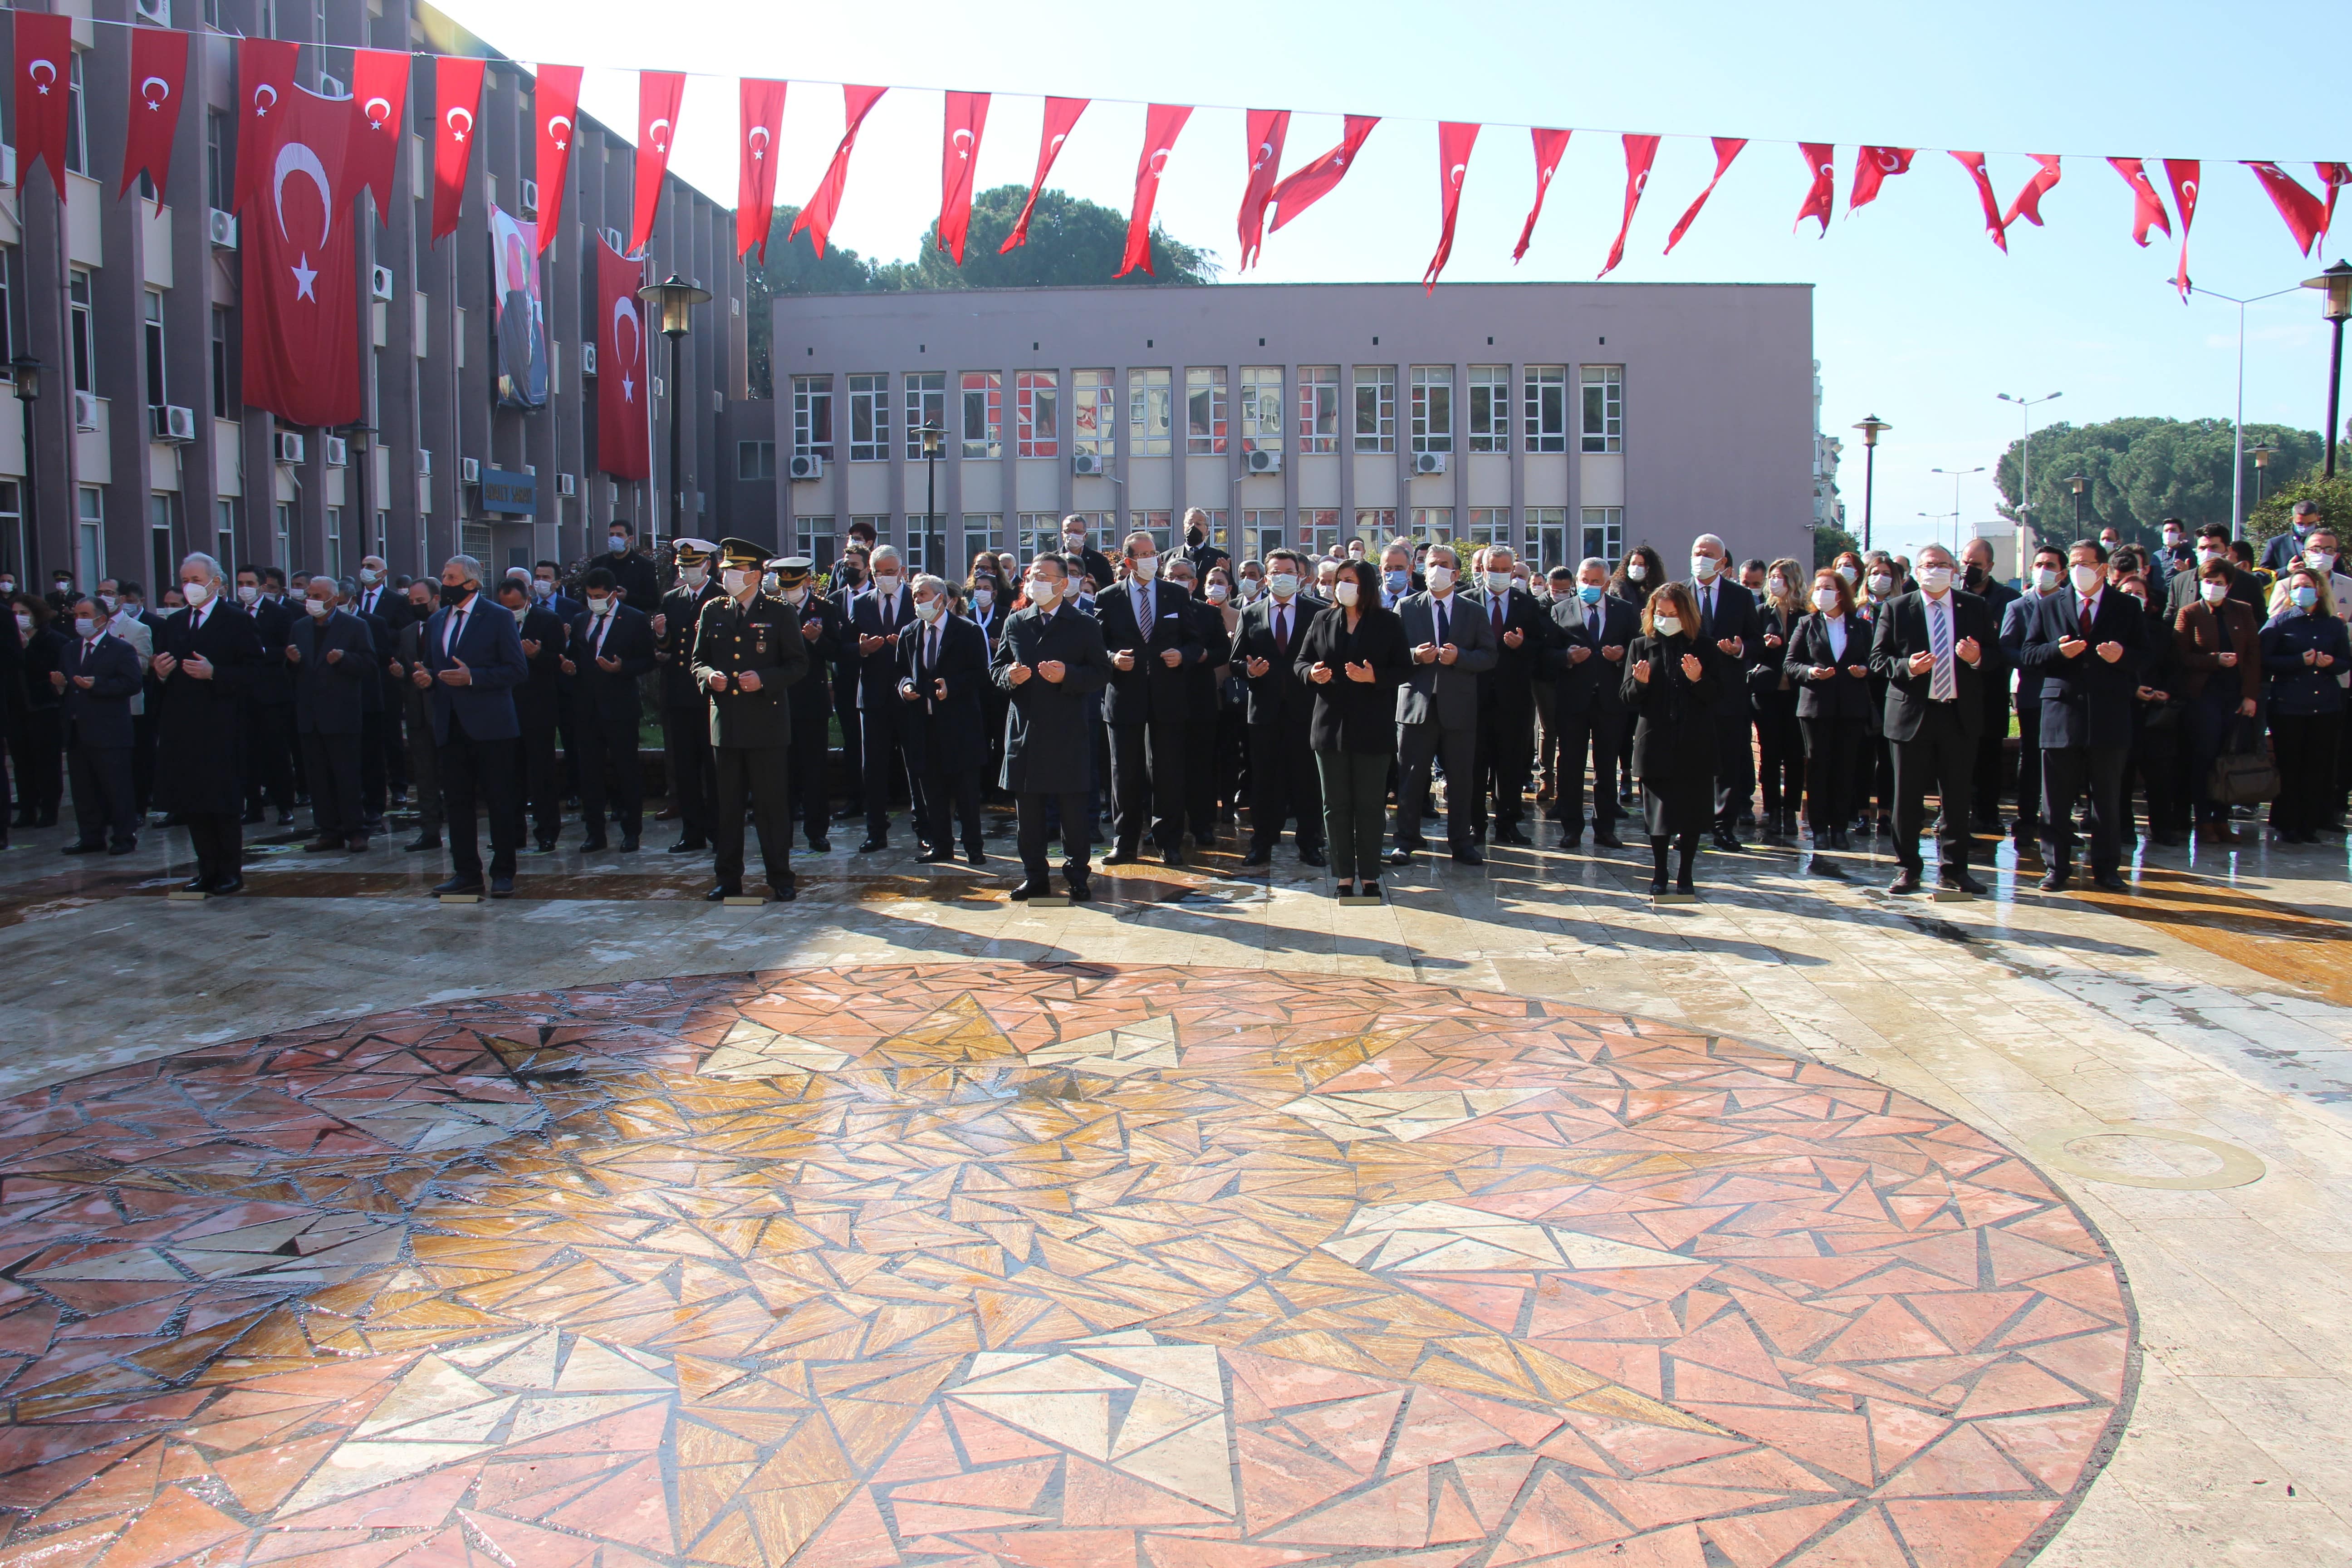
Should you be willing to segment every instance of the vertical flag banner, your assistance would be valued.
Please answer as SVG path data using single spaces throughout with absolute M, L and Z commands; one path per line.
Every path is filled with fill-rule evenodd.
M 1849 218 L 1857 209 L 1875 200 L 1886 177 L 1908 173 L 1916 150 L 1912 148 L 1865 145 L 1859 148 L 1847 208 Z
M 433 217 L 428 244 L 434 244 L 457 227 L 486 69 L 484 59 L 445 56 L 436 59 L 436 119 Z
M 659 206 L 686 79 L 684 72 L 639 72 L 638 136 L 634 177 L 634 206 L 630 254 L 642 253 L 652 234 Z
M 492 205 L 489 210 L 489 234 L 497 290 L 495 306 L 496 403 L 502 407 L 529 411 L 543 409 L 548 404 L 548 353 L 539 258 L 541 252 L 532 223 L 525 222 Z
M 1685 235 L 1729 167 L 1747 143 L 1746 138 L 1716 137 L 1711 139 L 1717 161 L 1715 171 L 1708 184 L 1685 212 L 1670 233 L 1664 251 L 1668 255 Z
M 232 209 L 243 213 L 255 191 L 268 189 L 272 172 L 269 165 L 278 124 L 288 111 L 299 51 L 298 44 L 276 40 L 244 38 L 236 42 L 239 97 L 236 168 Z M 20 145 L 20 178 L 23 150 Z
M 541 255 L 556 235 L 564 206 L 572 147 L 574 142 L 583 67 L 542 64 L 536 74 L 533 97 L 537 121 L 535 178 L 540 192 L 536 226 L 538 250 Z
M 1143 143 L 1139 153 L 1134 194 L 1120 269 L 1115 276 L 1123 277 L 1139 267 L 1150 275 L 1150 231 L 1153 209 L 1166 163 L 1192 110 L 1187 106 L 1155 104 L 1149 106 Z
M 2201 165 L 2200 161 L 2166 159 L 2163 163 L 2172 191 L 2180 225 L 2180 251 L 2174 281 L 2184 304 L 2188 300 L 2191 286 L 2186 265 L 2189 240 L 2201 183 Z
M 1984 156 L 1981 153 L 1954 151 L 1949 154 L 1970 173 L 1979 197 L 1988 236 L 2005 254 L 2007 250 L 2005 227 L 1999 201 L 1992 189 Z
M 786 81 L 747 78 L 740 81 L 738 230 L 737 237 L 739 258 L 757 247 L 761 263 L 772 225 L 777 170 L 776 150 L 787 96 Z
M 1341 142 L 1278 183 L 1271 195 L 1276 211 L 1272 228 L 1276 232 L 1339 185 L 1366 139 L 1380 121 L 1376 116 L 1346 115 Z
M 1620 230 L 1599 276 L 1604 277 L 1619 264 L 1622 259 L 1630 226 L 1648 180 L 1662 137 L 1655 135 L 1641 135 L 1627 133 L 1622 138 L 1627 174 L 1627 181 Z
M 1808 194 L 1792 227 L 1792 233 L 1808 218 L 1817 219 L 1821 226 L 1820 233 L 1825 237 L 1833 208 L 1835 173 L 1833 143 L 1800 143 L 1800 151 L 1806 160 L 1812 177 Z
M 1441 232 L 1438 247 L 1423 274 L 1424 293 L 1433 292 L 1434 284 L 1450 257 L 1466 165 L 1481 127 L 1477 123 L 1441 122 L 1438 128 L 1439 163 L 1441 176 Z
M 352 175 L 355 187 L 373 193 L 381 219 L 389 223 L 390 205 L 405 125 L 413 58 L 404 51 L 355 49 L 351 102 L 355 118 L 350 151 Z
M 2039 212 L 2039 203 L 2042 197 L 2059 184 L 2061 179 L 2061 157 L 2056 154 L 2032 154 L 2039 167 L 2002 214 L 2004 229 L 2021 219 L 2041 227 L 2043 222 Z
M 2108 158 L 2108 162 L 2132 188 L 2135 203 L 2133 235 L 2134 242 L 2144 248 L 2148 243 L 2147 236 L 2151 228 L 2160 229 L 2169 237 L 2171 228 L 2163 203 L 2146 172 L 2143 160 L 2137 158 Z
M 2309 257 L 2327 226 L 2327 207 L 2319 197 L 2305 188 L 2274 162 L 2247 162 L 2290 231 L 2301 253 Z
M 966 248 L 972 198 L 974 174 L 990 102 L 990 94 L 950 90 L 945 96 L 942 149 L 941 204 L 938 225 L 938 246 L 961 268 Z
M 1536 224 L 1541 214 L 1549 185 L 1567 150 L 1572 133 L 1570 130 L 1536 128 L 1531 130 L 1536 177 L 1536 191 L 1532 205 L 1524 224 L 1513 253 L 1515 264 L 1522 258 L 1528 248 Z
M 844 85 L 845 130 L 817 190 L 794 220 L 787 238 L 809 229 L 816 255 L 822 256 L 845 188 L 849 160 L 862 122 L 887 88 Z
M 1247 270 L 1258 257 L 1264 238 L 1265 210 L 1279 175 L 1279 168 L 1291 113 L 1254 110 L 1247 111 L 1248 175 L 1238 217 L 1240 257 L 1237 270 Z
M 16 65 L 15 136 L 19 164 L 18 184 L 22 190 L 34 160 L 46 160 L 60 203 L 66 199 L 65 161 L 69 132 L 69 103 L 72 61 L 72 18 L 64 13 L 47 14 L 18 8 L 14 11 L 14 53 Z
M 137 27 L 131 35 L 130 90 L 124 164 L 117 199 L 129 192 L 136 176 L 147 174 L 160 199 L 166 187 L 173 143 L 180 119 L 191 35 L 184 30 L 163 27 Z
M 1035 204 L 1063 145 L 1090 100 L 1050 97 L 1046 98 L 1037 163 L 1026 202 L 1004 241 L 1000 246 L 1000 254 L 1006 253 L 1024 243 Z
M 642 304 L 636 293 L 644 279 L 641 266 L 624 258 L 601 238 L 596 243 L 598 381 L 597 459 L 600 470 L 618 479 L 644 480 L 650 477 L 649 397 L 646 336 Z
M 247 121 L 239 151 L 250 149 L 261 176 L 248 187 L 240 217 L 243 321 L 242 399 L 300 426 L 327 427 L 358 421 L 365 411 L 360 379 L 354 200 L 359 189 L 350 172 L 349 147 L 357 121 L 348 100 L 323 98 L 289 83 L 265 115 Z M 275 85 L 265 81 L 247 90 L 267 95 Z

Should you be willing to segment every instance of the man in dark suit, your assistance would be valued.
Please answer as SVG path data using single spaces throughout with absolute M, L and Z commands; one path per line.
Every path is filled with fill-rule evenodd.
M 709 741 L 709 725 L 707 695 L 696 687 L 691 671 L 692 647 L 702 605 L 720 594 L 709 570 L 716 545 L 699 538 L 682 538 L 674 542 L 678 580 L 661 601 L 652 621 L 659 671 L 660 713 L 671 805 L 680 822 L 681 837 L 668 850 L 678 855 L 706 850 L 709 839 L 714 766 Z
M 1485 863 L 1475 842 L 1477 735 L 1482 679 L 1495 666 L 1498 647 L 1483 606 L 1457 592 L 1458 557 L 1450 545 L 1433 545 L 1424 568 L 1425 591 L 1407 595 L 1396 606 L 1414 664 L 1411 676 L 1397 689 L 1398 738 L 1396 842 L 1389 864 L 1406 866 L 1422 845 L 1423 807 L 1429 795 L 1433 759 L 1443 760 L 1447 782 L 1447 833 L 1453 859 L 1466 866 Z
M 178 584 L 188 608 L 167 623 L 157 642 L 152 670 L 159 680 L 157 804 L 186 830 L 196 863 L 194 875 L 182 890 L 218 895 L 235 893 L 242 888 L 242 774 L 247 759 L 245 730 L 247 689 L 263 654 L 252 619 L 228 598 L 230 589 L 218 563 L 207 554 L 191 553 L 179 566 Z
M 607 848 L 608 800 L 618 812 L 624 854 L 638 850 L 642 823 L 642 776 L 637 756 L 640 722 L 638 680 L 656 668 L 651 616 L 622 601 L 619 582 L 609 569 L 599 564 L 583 574 L 582 585 L 587 606 L 572 624 L 560 670 L 572 680 L 572 706 L 578 745 L 586 852 Z
M 1050 887 L 1047 856 L 1049 808 L 1057 812 L 1064 851 L 1064 874 L 1071 899 L 1082 902 L 1091 898 L 1087 831 L 1094 771 L 1086 703 L 1108 682 L 1112 667 L 1097 622 L 1067 605 L 1068 573 L 1060 557 L 1041 553 L 1027 569 L 1028 606 L 1011 616 L 992 659 L 992 678 L 1009 698 L 1009 724 L 1002 784 L 1015 796 L 1019 850 L 1026 879 L 1011 896 L 1017 900 L 1048 893 Z
M 1181 866 L 1186 759 L 1183 753 L 1192 692 L 1191 670 L 1204 654 L 1191 595 L 1173 584 L 1160 582 L 1158 546 L 1147 531 L 1130 533 L 1122 551 L 1131 577 L 1097 594 L 1094 609 L 1115 669 L 1106 694 L 1105 718 L 1109 732 L 1114 848 L 1104 863 L 1113 866 L 1136 860 L 1147 826 L 1165 865 Z
M 1204 509 L 1194 507 L 1187 510 L 1184 515 L 1185 547 L 1181 553 L 1193 566 L 1196 583 L 1206 578 L 1207 574 L 1216 566 L 1230 560 L 1230 553 L 1209 539 L 1209 516 Z
M 2227 596 L 2245 604 L 2254 611 L 2258 624 L 2268 618 L 2265 592 L 2261 578 L 2230 561 L 2231 529 L 2227 523 L 2210 523 L 2199 529 L 2194 555 L 2185 569 L 2174 573 L 2167 582 L 2167 626 L 2177 625 L 2179 611 L 2200 602 L 2200 573 L 2210 559 L 2228 565 L 2231 576 Z
M 1895 750 L 1894 847 L 1900 868 L 1888 891 L 1901 895 L 1919 890 L 1924 867 L 1919 847 L 1926 790 L 1932 784 L 1939 799 L 1940 886 L 1977 894 L 1985 889 L 1967 870 L 1977 741 L 1985 709 L 1981 687 L 1997 635 L 1985 600 L 1955 588 L 1955 563 L 1945 546 L 1931 543 L 1921 550 L 1916 564 L 1920 589 L 1898 596 L 1881 607 L 1870 658 L 1871 670 L 1886 684 L 1884 732 Z
M 835 713 L 832 675 L 843 647 L 852 635 L 835 600 L 816 590 L 813 560 L 795 556 L 767 560 L 764 570 L 775 577 L 778 596 L 795 612 L 808 660 L 805 673 L 789 688 L 791 734 L 788 754 L 789 787 L 793 811 L 800 816 L 808 847 L 820 853 L 829 851 L 831 751 L 828 722 Z
M 873 552 L 871 588 L 854 596 L 849 606 L 850 629 L 857 657 L 857 706 L 862 753 L 861 768 L 867 826 L 858 853 L 875 853 L 887 847 L 890 800 L 899 778 L 908 778 L 910 803 L 915 798 L 900 734 L 895 662 L 896 637 L 915 621 L 912 600 L 906 588 L 904 564 L 894 546 L 881 545 Z M 923 824 L 917 822 L 919 841 Z
M 1756 763 L 1752 745 L 1753 716 L 1749 674 L 1766 659 L 1762 626 L 1754 596 L 1731 575 L 1727 545 L 1717 535 L 1702 533 L 1692 545 L 1693 577 L 1688 584 L 1697 604 L 1703 637 L 1734 667 L 1717 683 L 1717 812 L 1713 843 L 1717 851 L 1742 853 L 1738 833 L 1739 818 L 1751 808 Z
M 558 760 L 557 742 L 568 684 L 562 669 L 570 631 L 543 600 L 537 600 L 529 580 L 510 576 L 499 584 L 498 600 L 515 618 L 529 675 L 514 690 L 525 803 L 535 846 L 541 853 L 552 852 L 560 837 L 562 796 L 562 770 Z
M 2290 529 L 2271 538 L 2264 546 L 2262 566 L 2275 577 L 2284 575 L 2299 554 L 2312 531 L 2324 526 L 2320 510 L 2315 501 L 2306 499 L 2293 503 Z
M 376 648 L 380 688 L 378 703 L 362 739 L 362 791 L 371 817 L 371 832 L 379 827 L 386 805 L 404 795 L 409 783 L 407 760 L 402 735 L 404 683 L 389 674 L 388 665 L 401 628 L 415 617 L 405 591 L 389 585 L 391 574 L 383 557 L 372 554 L 362 557 L 355 592 L 346 595 L 347 606 L 368 626 Z
M 429 579 L 417 579 L 404 589 L 413 613 L 394 637 L 394 656 L 385 665 L 396 681 L 401 697 L 399 714 L 404 759 L 419 823 L 418 837 L 403 847 L 405 852 L 437 851 L 443 847 L 443 816 L 437 752 L 432 731 L 432 703 L 429 691 L 414 684 L 415 672 L 425 668 L 424 634 L 438 584 Z
M 863 773 L 863 732 L 860 704 L 862 698 L 857 635 L 851 622 L 855 600 L 870 588 L 867 571 L 871 550 L 852 541 L 829 574 L 824 594 L 835 613 L 837 644 L 832 669 L 834 716 L 843 740 L 841 759 L 845 795 L 835 819 L 847 820 L 866 815 Z
M 529 673 L 513 616 L 483 596 L 481 563 L 470 555 L 450 556 L 440 574 L 441 606 L 426 622 L 418 639 L 421 663 L 411 674 L 412 685 L 430 697 L 430 718 L 453 875 L 432 890 L 437 894 L 479 893 L 485 889 L 475 821 L 478 801 L 487 804 L 491 849 L 488 890 L 493 896 L 510 896 L 523 827 L 519 753 L 520 729 L 511 691 Z
M 1089 542 L 1089 528 L 1084 515 L 1074 513 L 1065 517 L 1062 526 L 1062 554 L 1075 559 L 1080 577 L 1091 577 L 1097 593 L 1111 586 L 1116 578 L 1113 563 Z M 1079 583 L 1074 579 L 1067 587 L 1065 600 L 1075 605 L 1079 594 Z
M 1162 567 L 1165 579 L 1192 597 L 1191 612 L 1203 648 L 1199 661 L 1187 667 L 1190 682 L 1186 701 L 1185 739 L 1185 796 L 1181 820 L 1187 824 L 1195 847 L 1205 850 L 1212 846 L 1217 825 L 1217 740 L 1221 713 L 1222 674 L 1232 659 L 1233 639 L 1225 626 L 1221 607 L 1208 604 L 1200 595 L 1199 574 L 1187 555 L 1174 555 Z
M 2020 598 L 2019 592 L 1993 576 L 1996 551 L 1990 539 L 1973 539 L 1962 551 L 1959 588 L 1984 600 L 1994 636 L 1983 646 L 1978 682 L 1982 710 L 1978 734 L 1978 749 L 1972 774 L 1974 830 L 1997 837 L 2007 830 L 1999 812 L 2014 664 L 2000 635 L 2009 606 Z
M 372 639 L 364 622 L 340 608 L 338 584 L 323 574 L 312 576 L 305 587 L 303 618 L 290 628 L 289 645 L 281 651 L 294 679 L 294 722 L 304 751 L 315 834 L 307 852 L 364 851 L 368 845 L 360 787 L 362 718 L 366 686 L 381 683 Z
M 248 825 L 263 823 L 265 807 L 276 810 L 279 826 L 290 825 L 293 819 L 292 727 L 293 679 L 282 657 L 291 631 L 292 615 L 280 595 L 267 593 L 263 571 L 248 564 L 236 569 L 237 595 L 253 619 L 265 652 L 249 686 L 247 711 L 248 758 L 245 777 L 246 810 L 243 821 Z
M 616 519 L 608 525 L 608 554 L 593 559 L 595 563 L 612 572 L 624 603 L 649 616 L 658 607 L 661 596 L 654 561 L 635 549 L 634 529 L 627 521 Z
M 1584 823 L 1585 761 L 1591 758 L 1593 842 L 1602 848 L 1622 847 L 1613 827 L 1622 814 L 1615 787 L 1619 751 L 1624 736 L 1624 705 L 1621 695 L 1624 653 L 1640 632 L 1640 612 L 1633 604 L 1607 593 L 1611 572 L 1607 562 L 1594 556 L 1580 563 L 1574 595 L 1555 604 L 1552 614 L 1558 637 L 1551 653 L 1554 711 L 1559 735 L 1555 817 L 1563 829 L 1562 848 L 1580 844 Z
M 1319 782 L 1309 738 L 1314 692 L 1292 671 L 1293 654 L 1314 617 L 1328 606 L 1303 592 L 1307 563 L 1299 552 L 1285 548 L 1270 552 L 1266 563 L 1270 590 L 1246 608 L 1234 639 L 1234 659 L 1241 665 L 1246 689 L 1252 839 L 1244 865 L 1266 866 L 1286 819 L 1295 817 L 1294 841 L 1302 865 L 1327 866 Z
M 2041 743 L 2045 807 L 2043 890 L 2060 890 L 2070 879 L 2075 839 L 2071 822 L 2075 801 L 2087 790 L 2093 883 L 2110 891 L 2126 890 L 2119 873 L 2125 813 L 2124 777 L 2132 742 L 2133 705 L 2140 670 L 2147 657 L 2147 634 L 2139 603 L 2107 584 L 2106 552 L 2097 542 L 2077 541 L 2069 551 L 2068 584 L 2039 603 L 2019 659 L 2024 676 L 2041 678 Z
M 49 679 L 61 696 L 61 718 L 78 835 L 64 852 L 126 854 L 136 848 L 138 826 L 131 774 L 133 735 L 131 701 L 142 689 L 141 661 L 133 647 L 108 630 L 109 615 L 93 595 L 80 595 L 72 604 L 72 640 Z
M 1520 827 L 1533 755 L 1536 683 L 1559 631 L 1547 607 L 1511 582 L 1518 561 L 1514 550 L 1495 545 L 1480 552 L 1481 581 L 1474 599 L 1487 620 L 1496 646 L 1496 664 L 1481 682 L 1473 825 L 1475 836 L 1486 837 L 1488 792 L 1493 796 L 1493 842 L 1523 847 L 1530 842 Z
M 718 545 L 721 594 L 704 605 L 698 619 L 691 666 L 696 682 L 708 695 L 716 779 L 713 815 L 715 886 L 706 897 L 714 901 L 742 895 L 746 807 L 756 821 L 771 899 L 790 902 L 797 894 L 791 866 L 790 730 L 795 717 L 787 694 L 802 679 L 810 657 L 795 608 L 761 591 L 767 552 L 748 541 L 730 537 Z
M 983 799 L 991 799 L 1000 793 L 1009 697 L 992 679 L 982 691 L 983 718 L 989 755 L 982 775 Z M 982 580 L 971 592 L 971 620 L 982 632 L 992 662 L 1012 609 L 1013 585 L 1009 583 L 1001 587 Z M 1010 553 L 1003 558 L 999 577 L 1015 564 Z
M 938 864 L 953 861 L 956 826 L 961 821 L 968 862 L 984 865 L 979 796 L 979 769 L 985 753 L 980 690 L 989 680 L 989 649 L 977 626 L 951 614 L 946 581 L 928 574 L 917 577 L 912 589 L 916 623 L 898 634 L 893 660 L 901 708 L 898 724 L 914 786 L 919 837 L 931 847 L 922 858 Z

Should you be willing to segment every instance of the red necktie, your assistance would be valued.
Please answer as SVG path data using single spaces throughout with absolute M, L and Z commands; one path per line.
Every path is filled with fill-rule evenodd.
M 1278 653 L 1286 653 L 1288 640 L 1288 615 L 1286 607 L 1277 606 L 1275 612 L 1275 638 Z
M 2080 624 L 2081 637 L 2085 643 L 2091 639 L 2093 633 L 2093 602 L 2087 595 L 2081 600 Z
M 1495 596 L 1490 601 L 1493 630 L 1498 646 L 1503 636 L 1504 623 L 1504 604 L 1501 596 Z

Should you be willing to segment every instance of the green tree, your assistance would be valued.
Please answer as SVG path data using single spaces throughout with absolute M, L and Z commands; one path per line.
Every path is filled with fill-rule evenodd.
M 2071 536 L 2075 528 L 2075 500 L 2070 479 L 2079 474 L 2086 482 L 2082 495 L 2081 529 L 2088 534 L 2112 522 L 2129 542 L 2155 542 L 2164 517 L 2179 517 L 2193 530 L 2206 521 L 2231 521 L 2232 427 L 2228 420 L 2130 417 L 2080 426 L 2061 423 L 2032 433 L 2031 518 L 2045 536 Z M 2271 472 L 2302 472 L 2318 460 L 2321 442 L 2316 433 L 2274 425 L 2251 425 L 2245 427 L 2245 447 L 2267 444 L 2278 448 Z M 2020 517 L 2022 443 L 2011 443 L 1995 468 L 2002 515 L 2013 522 Z M 2253 501 L 2254 467 L 2247 458 L 2242 497 L 2250 507 Z
M 808 233 L 786 238 L 801 208 L 788 205 L 775 208 L 763 262 L 755 256 L 747 262 L 748 370 L 751 396 L 772 396 L 772 374 L 770 361 L 771 300 L 777 295 L 846 293 L 897 289 L 900 285 L 894 271 L 860 257 L 855 250 L 834 244 L 820 258 Z
M 2315 465 L 2301 478 L 2265 493 L 2263 502 L 2255 508 L 2248 522 L 2247 536 L 2259 543 L 2288 529 L 2294 502 L 2309 499 L 2316 503 L 2323 518 L 2340 530 L 2352 524 L 2352 472 L 2339 464 L 2338 475 L 2333 479 L 2325 479 Z
M 1816 571 L 1832 566 L 1839 555 L 1849 551 L 1859 552 L 1861 548 L 1858 538 L 1844 529 L 1825 524 L 1813 530 L 1813 566 Z

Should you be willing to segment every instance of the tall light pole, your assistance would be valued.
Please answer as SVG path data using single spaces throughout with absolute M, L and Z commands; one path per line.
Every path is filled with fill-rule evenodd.
M 2257 444 L 2252 450 L 2256 471 L 2256 489 L 2255 504 L 2258 509 L 2263 500 L 2263 478 L 2271 458 L 2277 449 L 2267 444 Z
M 2332 327 L 2331 360 L 2327 393 L 2327 416 L 2324 430 L 2326 447 L 2324 477 L 2333 479 L 2336 470 L 2336 447 L 2339 439 L 2338 416 L 2344 330 L 2347 317 L 2352 317 L 2352 266 L 2341 259 L 2315 278 L 2305 280 L 2300 287 L 2318 290 L 2323 294 L 2323 317 Z
M 1862 433 L 1865 450 L 1865 500 L 1862 543 L 1864 552 L 1871 549 L 1874 470 L 1874 450 L 1879 434 L 1892 428 L 1891 425 L 1879 419 L 1874 413 L 1853 427 Z
M 1961 514 L 1960 495 L 1961 481 L 1967 476 L 1986 472 L 1985 466 L 1981 466 L 1965 470 L 1954 470 L 1938 467 L 1931 469 L 1933 473 L 1954 478 L 1954 493 L 1955 502 L 1952 516 L 1955 524 L 1954 554 L 1957 561 L 1960 544 L 1958 534 L 1958 521 Z
M 2088 481 L 2085 476 L 2075 474 L 2068 477 L 2064 482 L 2069 486 L 2073 500 L 2073 519 L 2078 537 L 2083 524 L 2084 497 Z
M 927 469 L 927 508 L 925 516 L 923 571 L 942 576 L 940 556 L 944 554 L 943 544 L 937 538 L 936 473 L 944 431 L 940 425 L 929 423 L 917 428 Z
M 1996 395 L 2000 400 L 2013 403 L 2021 408 L 2022 433 L 2021 446 L 2021 498 L 2018 509 L 2025 524 L 2031 529 L 2032 525 L 2030 472 L 2030 407 L 2063 396 L 2060 391 L 2041 397 L 2027 397 L 2000 393 Z
M 2236 412 L 2233 422 L 2232 518 L 2233 538 L 2242 538 L 2246 511 L 2242 504 L 2242 477 L 2245 448 L 2243 441 L 2243 408 L 2245 329 L 2245 312 L 2247 305 L 2295 291 L 2290 289 L 2241 300 L 2212 289 L 2192 285 L 2189 291 L 2229 301 L 2238 307 L 2237 377 Z

